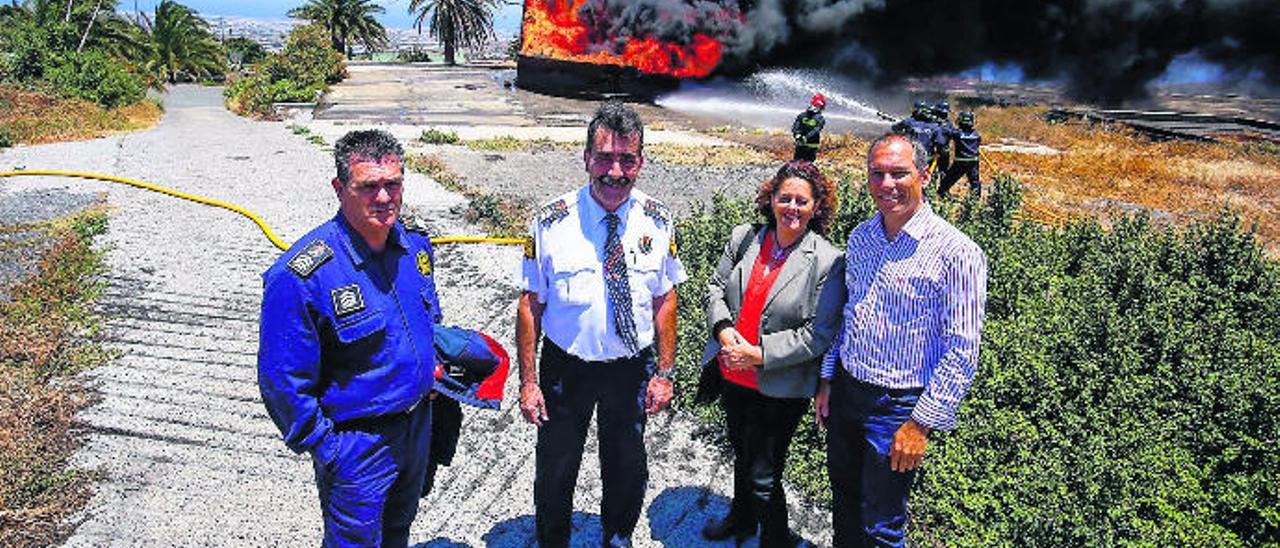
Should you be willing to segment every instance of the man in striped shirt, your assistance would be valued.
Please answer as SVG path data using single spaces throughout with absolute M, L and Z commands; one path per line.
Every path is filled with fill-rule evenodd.
M 838 546 L 904 546 L 908 492 L 932 430 L 949 430 L 955 426 L 957 409 L 975 373 L 986 295 L 987 271 L 985 254 L 972 240 L 936 214 L 923 199 L 923 185 L 928 179 L 928 150 L 904 135 L 890 133 L 874 141 L 868 154 L 868 186 L 879 213 L 851 231 L 846 252 L 847 301 L 843 314 L 844 326 L 823 364 L 815 408 L 819 423 L 828 428 L 828 465 L 833 494 L 833 545 Z

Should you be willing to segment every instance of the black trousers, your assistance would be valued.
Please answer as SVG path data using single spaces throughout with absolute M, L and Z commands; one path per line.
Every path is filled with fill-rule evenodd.
M 979 165 L 976 158 L 971 161 L 959 159 L 950 166 L 946 171 L 937 191 L 939 196 L 945 196 L 953 185 L 963 176 L 967 177 L 971 194 L 979 197 L 981 190 L 981 184 L 979 178 Z
M 567 353 L 549 340 L 543 339 L 539 384 L 546 404 L 548 419 L 538 431 L 534 493 L 537 535 L 540 546 L 547 548 L 568 546 L 571 528 L 572 502 L 588 428 L 594 410 L 598 409 L 599 456 L 603 491 L 600 513 L 605 543 L 629 538 L 638 520 L 647 483 L 647 459 L 643 436 L 646 422 L 644 400 L 654 361 L 652 347 L 629 359 L 607 362 L 587 362 Z
M 808 398 L 774 398 L 745 387 L 726 381 L 723 386 L 722 401 L 730 442 L 734 455 L 734 494 L 728 519 L 737 526 L 753 532 L 760 525 L 760 547 L 788 546 L 790 542 L 785 493 L 781 482 L 791 440 L 809 405 Z
M 794 159 L 799 160 L 805 160 L 811 162 L 816 161 L 816 157 L 818 150 L 818 146 L 814 145 L 812 146 L 808 146 L 801 144 L 796 144 L 794 151 Z

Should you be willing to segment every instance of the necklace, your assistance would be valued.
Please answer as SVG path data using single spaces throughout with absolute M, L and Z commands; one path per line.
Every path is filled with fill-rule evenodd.
M 770 266 L 776 266 L 784 260 L 791 250 L 799 241 L 799 238 L 789 246 L 782 246 L 779 239 L 778 240 L 777 229 L 772 233 L 773 245 L 770 251 Z

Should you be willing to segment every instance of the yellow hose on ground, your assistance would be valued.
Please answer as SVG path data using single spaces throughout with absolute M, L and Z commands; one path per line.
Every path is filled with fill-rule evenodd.
M 201 204 L 227 209 L 248 218 L 256 224 L 273 245 L 283 251 L 289 247 L 274 234 L 262 219 L 255 214 L 239 206 L 229 203 L 177 191 L 140 181 L 109 175 L 51 170 L 25 170 L 21 171 L 0 172 L 0 179 L 9 177 L 30 176 L 68 177 L 120 183 L 192 201 Z M 505 245 L 521 245 L 525 243 L 524 238 L 461 237 L 438 237 L 431 240 L 433 244 L 472 243 L 491 243 Z

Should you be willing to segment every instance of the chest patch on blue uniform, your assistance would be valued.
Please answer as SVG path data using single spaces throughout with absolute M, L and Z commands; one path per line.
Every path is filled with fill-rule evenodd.
M 644 205 L 644 213 L 648 216 L 652 218 L 657 222 L 661 222 L 663 224 L 669 224 L 669 218 L 670 214 L 668 209 L 665 205 L 651 199 L 647 199 Z
M 433 271 L 433 267 L 430 255 L 427 251 L 423 250 L 418 252 L 416 259 L 417 268 L 421 274 L 425 277 L 431 276 Z
M 287 263 L 288 268 L 303 278 L 310 276 L 318 267 L 328 260 L 333 257 L 333 251 L 321 240 L 316 240 L 308 245 Z
M 546 205 L 541 208 L 538 213 L 539 221 L 542 226 L 547 227 L 569 215 L 568 208 L 565 201 L 561 199 Z
M 343 317 L 362 310 L 366 307 L 359 285 L 354 284 L 349 285 L 336 288 L 331 291 L 331 296 L 336 317 Z

